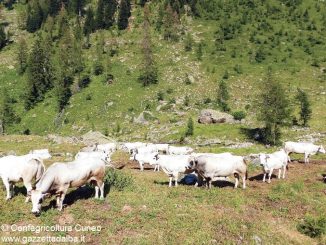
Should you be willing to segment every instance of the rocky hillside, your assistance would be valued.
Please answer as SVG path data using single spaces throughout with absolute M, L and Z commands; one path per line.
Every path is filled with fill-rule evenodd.
M 188 119 L 192 117 L 195 122 L 194 135 L 185 140 L 192 142 L 204 141 L 210 138 L 229 139 L 233 141 L 245 141 L 250 140 L 243 130 L 260 127 L 261 123 L 257 122 L 255 103 L 261 82 L 266 76 L 267 68 L 271 67 L 275 79 L 282 83 L 291 100 L 293 116 L 298 118 L 298 105 L 294 98 L 298 88 L 305 90 L 311 99 L 313 113 L 309 128 L 292 127 L 285 129 L 287 138 L 297 138 L 307 135 L 325 132 L 326 111 L 324 107 L 326 100 L 326 13 L 326 4 L 321 1 L 288 1 L 284 0 L 252 1 L 229 1 L 225 3 L 217 1 L 176 1 L 180 5 L 168 5 L 160 1 L 148 1 L 150 30 L 153 55 L 158 72 L 158 83 L 143 87 L 138 78 L 143 70 L 144 8 L 141 2 L 131 2 L 131 12 L 126 29 L 120 31 L 117 12 L 114 21 L 118 23 L 108 28 L 94 30 L 87 36 L 83 36 L 77 44 L 81 46 L 82 72 L 73 75 L 73 80 L 69 86 L 71 95 L 62 110 L 58 110 L 56 85 L 44 93 L 44 97 L 31 108 L 26 109 L 26 94 L 29 78 L 29 66 L 24 73 L 19 72 L 19 65 L 17 55 L 21 49 L 20 41 L 23 37 L 26 42 L 26 51 L 30 55 L 37 36 L 42 35 L 46 39 L 49 32 L 50 24 L 53 23 L 52 52 L 55 64 L 59 64 L 64 52 L 60 54 L 59 50 L 65 38 L 59 35 L 63 9 L 51 19 L 47 18 L 36 31 L 27 31 L 28 8 L 34 4 L 15 3 L 9 8 L 1 5 L 0 23 L 7 35 L 6 43 L 0 52 L 0 88 L 9 96 L 12 107 L 19 120 L 5 127 L 5 133 L 46 135 L 52 133 L 67 135 L 82 135 L 92 129 L 121 140 L 132 139 L 163 141 L 178 141 L 184 133 Z M 222 79 L 226 82 L 230 98 L 228 102 L 231 112 L 244 111 L 247 117 L 240 123 L 231 123 L 212 125 L 197 124 L 197 119 L 202 109 L 220 109 L 216 101 L 218 84 Z M 97 1 L 87 1 L 79 16 L 82 27 L 87 21 L 87 9 L 93 7 L 96 18 Z M 76 29 L 76 15 L 67 8 L 67 18 L 72 33 Z M 96 65 L 99 61 L 99 48 L 105 57 L 101 61 L 105 72 L 96 74 Z M 177 24 L 168 30 L 168 16 L 169 6 Z M 86 74 L 90 84 L 84 87 L 80 86 L 81 77 Z M 176 35 L 175 39 L 167 38 L 167 34 Z

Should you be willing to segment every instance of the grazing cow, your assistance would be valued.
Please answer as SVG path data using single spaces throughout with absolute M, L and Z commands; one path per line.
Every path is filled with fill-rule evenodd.
M 51 154 L 50 154 L 48 149 L 39 149 L 35 150 L 32 150 L 28 153 L 38 158 L 43 160 L 50 159 L 52 157 Z
M 154 144 L 157 150 L 158 151 L 162 153 L 166 153 L 166 154 L 168 153 L 169 145 L 170 144 Z
M 41 177 L 45 169 L 43 164 L 42 159 L 33 153 L 34 154 L 29 154 L 21 156 L 7 156 L 0 158 L 0 176 L 5 186 L 7 194 L 6 200 L 9 200 L 12 196 L 11 189 L 12 191 L 14 186 L 13 184 L 21 181 L 22 180 L 27 190 L 28 194 L 32 189 L 32 182 L 34 178 L 37 182 Z M 29 202 L 29 194 L 27 196 L 25 202 Z M 46 156 L 42 153 L 43 157 Z
M 132 153 L 132 150 L 142 147 L 146 146 L 147 144 L 148 143 L 138 142 L 135 142 L 131 143 L 122 143 L 122 145 L 120 146 L 122 150 L 124 150 L 130 153 Z
M 285 142 L 284 149 L 286 153 L 288 156 L 292 153 L 297 153 L 304 154 L 304 159 L 305 163 L 309 163 L 309 159 L 310 155 L 314 155 L 318 153 L 324 153 L 325 155 L 325 150 L 323 146 L 321 145 L 315 145 L 311 143 L 297 142 Z M 290 162 L 290 157 L 289 160 Z
M 208 188 L 211 188 L 211 183 L 214 178 L 219 177 L 227 177 L 231 175 L 234 175 L 236 179 L 234 188 L 237 188 L 240 176 L 242 175 L 243 184 L 243 188 L 246 189 L 247 170 L 247 166 L 246 162 L 243 157 L 239 156 L 235 156 L 230 154 L 222 154 L 218 156 L 206 155 L 202 155 L 194 158 L 194 160 L 190 162 L 190 167 L 197 172 L 199 176 L 200 176 L 206 180 L 208 184 Z
M 136 154 L 141 154 L 154 153 L 158 153 L 158 151 L 155 145 L 148 145 L 146 146 L 141 147 L 137 148 L 136 148 L 132 150 L 131 151 L 132 156 L 134 156 Z
M 178 184 L 178 177 L 179 173 L 188 173 L 193 172 L 193 170 L 189 171 L 187 169 L 189 168 L 189 164 L 192 158 L 190 155 L 162 155 L 156 154 L 151 164 L 156 164 L 160 166 L 163 170 L 169 177 L 169 187 L 173 186 L 172 185 L 173 177 L 175 181 L 175 186 L 179 185 Z
M 287 164 L 287 155 L 284 157 L 285 152 L 281 151 L 279 151 L 271 154 L 267 154 L 261 153 L 259 154 L 260 164 L 262 165 L 264 173 L 263 180 L 263 182 L 265 182 L 267 171 L 269 175 L 268 182 L 269 184 L 271 181 L 271 177 L 275 168 L 279 170 L 278 175 L 279 180 L 281 177 L 281 170 L 283 167 L 283 173 L 282 177 L 284 180 Z
M 63 207 L 63 201 L 67 192 L 68 188 L 72 187 L 79 187 L 87 183 L 95 183 L 95 198 L 99 198 L 99 189 L 100 191 L 100 198 L 104 198 L 104 187 L 105 165 L 104 161 L 98 158 L 89 158 L 87 159 L 81 159 L 66 163 L 58 162 L 51 165 L 44 174 L 36 185 L 36 189 L 31 191 L 32 207 L 32 212 L 36 215 L 40 213 L 41 209 L 41 204 L 45 197 L 52 195 L 56 195 L 57 199 L 57 206 L 60 211 Z
M 105 144 L 97 144 L 95 150 L 96 151 L 110 152 L 112 153 L 116 151 L 117 149 L 117 144 L 115 143 L 109 143 Z
M 154 157 L 158 154 L 156 153 L 137 153 L 139 154 L 135 154 L 129 158 L 131 159 L 129 160 L 134 160 L 138 162 L 140 167 L 140 171 L 143 171 L 144 169 L 144 164 L 146 163 L 152 165 Z M 155 163 L 154 170 L 155 171 L 159 171 L 159 166 L 156 164 Z
M 191 154 L 194 150 L 190 147 L 185 146 L 183 147 L 169 146 L 168 150 L 168 154 L 173 155 L 184 155 Z
M 91 158 L 98 158 L 106 162 L 106 163 L 110 163 L 111 161 L 111 153 L 109 153 L 98 151 L 100 152 L 94 151 L 96 152 L 78 152 L 75 157 L 75 160 Z

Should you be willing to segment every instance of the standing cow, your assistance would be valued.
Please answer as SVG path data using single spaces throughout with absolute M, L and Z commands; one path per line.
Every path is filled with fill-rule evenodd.
M 56 195 L 57 199 L 57 206 L 60 211 L 63 207 L 63 201 L 67 192 L 68 188 L 73 187 L 79 187 L 87 183 L 95 183 L 95 198 L 99 198 L 99 190 L 100 192 L 100 198 L 104 198 L 104 185 L 105 167 L 105 163 L 102 159 L 98 158 L 89 158 L 87 159 L 79 159 L 72 162 L 67 163 L 63 163 L 59 162 L 51 165 L 44 174 L 36 186 L 36 189 L 31 191 L 32 207 L 32 212 L 35 214 L 39 214 L 41 210 L 41 204 L 45 197 L 52 195 Z
M 243 184 L 243 189 L 247 188 L 246 187 L 247 171 L 247 165 L 243 157 L 239 156 L 235 156 L 230 154 L 221 154 L 220 156 L 208 155 L 202 155 L 194 158 L 194 160 L 190 162 L 190 167 L 197 172 L 199 176 L 203 177 L 208 183 L 208 188 L 211 188 L 211 183 L 214 178 L 219 177 L 227 177 L 231 175 L 235 175 L 235 188 L 237 188 L 239 181 L 240 176 L 242 176 Z
M 284 149 L 284 150 L 288 156 L 292 153 L 295 153 L 304 154 L 304 161 L 305 163 L 309 163 L 309 157 L 318 153 L 322 153 L 325 154 L 325 150 L 323 146 L 321 145 L 315 145 L 311 143 L 299 142 L 285 142 Z M 289 160 L 290 162 L 290 157 Z

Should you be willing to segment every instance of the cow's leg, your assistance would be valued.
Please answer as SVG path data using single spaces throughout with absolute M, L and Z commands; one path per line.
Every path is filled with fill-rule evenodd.
M 286 166 L 287 165 L 283 166 L 283 175 L 282 177 L 284 180 L 286 171 Z
M 235 179 L 235 184 L 234 188 L 237 188 L 238 187 L 239 179 L 239 174 L 235 173 L 234 175 Z
M 207 178 L 206 181 L 206 187 L 209 189 L 211 189 L 212 185 L 212 179 L 211 178 Z
M 8 179 L 3 178 L 2 180 L 4 185 L 5 185 L 6 190 L 7 194 L 6 196 L 6 200 L 8 200 L 12 197 L 11 194 L 10 184 Z
M 264 171 L 263 178 L 263 182 L 267 181 L 266 180 L 266 171 Z
M 96 184 L 95 189 L 95 199 L 98 199 L 99 197 L 99 188 Z
M 61 193 L 63 194 L 60 194 L 59 198 L 59 202 L 58 209 L 60 211 L 62 211 L 63 207 L 63 201 L 65 197 L 65 193 Z
M 174 177 L 170 176 L 169 179 L 169 187 L 172 187 L 172 178 Z
M 58 196 L 60 195 L 56 196 L 56 205 L 58 209 L 60 205 L 60 196 Z
M 102 182 L 99 187 L 100 187 L 100 199 L 104 199 L 104 186 L 105 186 L 104 182 Z
M 278 179 L 282 178 L 281 177 L 281 167 L 278 171 Z
M 242 178 L 243 184 L 243 189 L 247 188 L 246 187 L 246 174 L 243 174 Z
M 177 172 L 174 176 L 175 180 L 175 186 L 178 186 L 178 174 Z
M 271 177 L 273 173 L 273 169 L 270 169 L 269 174 L 268 183 L 271 183 Z
M 28 180 L 24 179 L 23 182 L 26 189 L 27 190 L 27 195 L 25 201 L 26 203 L 29 202 L 30 198 L 30 195 L 28 193 L 30 193 L 32 189 L 32 187 L 31 180 Z

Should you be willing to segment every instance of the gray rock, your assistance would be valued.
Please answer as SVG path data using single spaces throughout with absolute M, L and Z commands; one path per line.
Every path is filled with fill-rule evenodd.
M 233 118 L 233 116 L 227 113 L 221 112 L 215 110 L 209 109 L 205 109 L 200 112 L 200 114 L 198 120 L 199 123 L 207 124 L 216 123 L 234 123 L 235 121 Z

